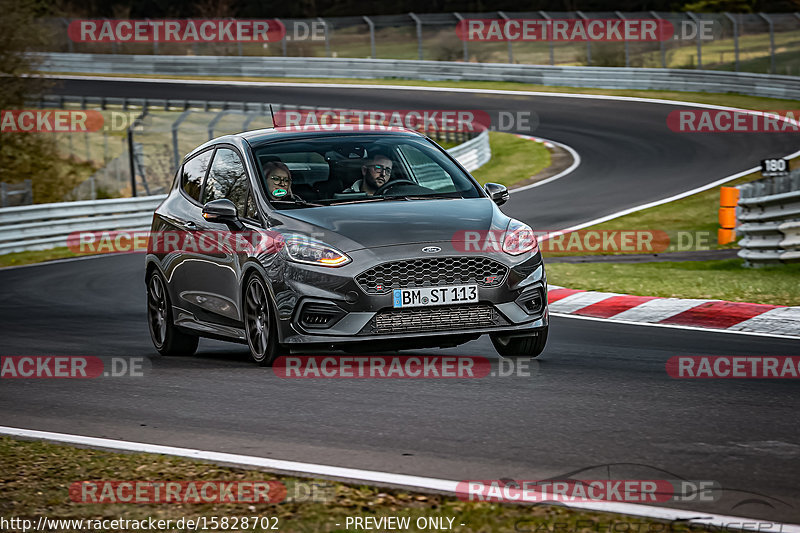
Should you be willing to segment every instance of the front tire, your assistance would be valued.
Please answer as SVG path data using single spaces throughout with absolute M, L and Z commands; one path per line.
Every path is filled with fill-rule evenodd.
M 154 269 L 147 281 L 147 303 L 148 325 L 152 341 L 157 351 L 164 356 L 189 356 L 195 353 L 198 347 L 199 337 L 181 332 L 172 322 L 172 309 L 165 283 L 160 273 Z
M 245 331 L 250 352 L 250 359 L 261 366 L 271 366 L 279 354 L 278 346 L 277 329 L 272 311 L 268 294 L 264 282 L 256 273 L 249 277 L 244 289 L 244 312 Z
M 539 330 L 536 335 L 516 337 L 507 337 L 491 335 L 492 342 L 498 354 L 504 357 L 523 357 L 534 358 L 538 356 L 543 352 L 546 345 L 548 334 L 548 326 Z

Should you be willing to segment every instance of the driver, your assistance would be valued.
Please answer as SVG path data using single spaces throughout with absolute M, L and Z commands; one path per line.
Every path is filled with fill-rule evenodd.
M 376 190 L 388 182 L 391 177 L 393 166 L 392 160 L 383 155 L 377 155 L 368 161 L 361 167 L 362 175 L 362 179 L 358 180 L 349 188 L 343 191 L 344 193 L 363 192 L 370 196 L 374 194 Z

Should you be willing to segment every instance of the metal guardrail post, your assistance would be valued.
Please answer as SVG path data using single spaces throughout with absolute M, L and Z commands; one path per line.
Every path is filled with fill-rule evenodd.
M 550 35 L 552 30 L 552 25 L 548 32 L 549 42 L 550 65 L 554 67 L 554 44 L 552 40 L 552 35 Z M 548 21 L 552 20 L 550 16 L 544 11 L 540 10 L 539 12 L 543 19 L 548 20 Z
M 463 62 L 469 62 L 468 39 L 462 39 L 463 55 Z M 454 12 L 453 14 L 459 22 L 463 21 L 464 17 L 458 12 Z
M 629 47 L 629 43 L 628 39 L 625 39 L 624 42 L 625 64 L 625 68 L 630 66 Z M 615 13 L 622 21 L 626 20 L 624 15 L 619 11 L 615 11 Z
M 587 62 L 587 66 L 592 66 L 591 45 L 591 40 L 587 38 L 586 45 Z M 578 10 L 576 13 L 580 19 L 585 21 L 589 19 L 582 11 Z
M 178 144 L 178 128 L 183 121 L 192 113 L 192 109 L 185 109 L 181 114 L 173 123 L 171 127 L 172 139 L 173 157 L 175 168 L 179 168 L 181 159 Z
M 370 58 L 375 59 L 377 58 L 376 52 L 375 31 L 375 27 L 373 22 L 368 16 L 362 16 L 363 20 L 367 23 L 369 29 L 370 35 L 370 42 L 371 54 Z
M 414 21 L 416 25 L 416 29 L 418 44 L 418 56 L 419 60 L 423 60 L 423 53 L 422 30 L 422 22 L 420 18 L 412 12 L 408 14 Z
M 735 63 L 735 70 L 737 73 L 740 69 L 739 35 L 738 32 L 738 24 L 734 16 L 727 12 L 724 13 L 724 14 L 732 24 L 733 30 L 734 43 Z
M 662 68 L 667 68 L 666 57 L 665 42 L 663 38 L 659 40 L 659 44 Z M 652 17 L 657 20 L 664 20 L 654 11 L 649 11 Z
M 696 15 L 691 12 L 686 12 L 687 16 L 691 18 L 695 22 L 697 31 L 696 44 L 697 42 L 697 69 L 702 69 L 702 44 L 700 26 L 700 19 Z
M 508 39 L 507 43 L 508 47 L 508 60 L 510 64 L 514 64 L 513 54 L 513 50 L 512 41 Z M 498 15 L 506 21 L 510 19 L 503 11 L 497 11 Z
M 762 18 L 767 22 L 769 27 L 770 45 L 770 74 L 775 74 L 775 52 L 774 29 L 774 25 L 772 19 L 768 17 L 765 13 L 761 12 L 758 15 Z
M 322 23 L 324 30 L 325 43 L 326 57 L 331 57 L 330 43 L 329 26 L 327 22 L 321 17 L 317 17 L 317 20 Z

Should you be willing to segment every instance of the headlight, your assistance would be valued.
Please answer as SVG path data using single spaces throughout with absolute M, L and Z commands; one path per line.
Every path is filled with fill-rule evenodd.
M 333 247 L 322 242 L 313 240 L 302 236 L 290 236 L 285 239 L 285 248 L 291 260 L 301 263 L 332 267 L 338 267 L 348 263 L 352 260 L 347 255 Z
M 503 241 L 503 251 L 511 255 L 519 255 L 523 253 L 530 252 L 534 254 L 538 252 L 538 242 L 536 236 L 531 228 L 527 225 L 517 220 L 512 219 L 509 223 Z

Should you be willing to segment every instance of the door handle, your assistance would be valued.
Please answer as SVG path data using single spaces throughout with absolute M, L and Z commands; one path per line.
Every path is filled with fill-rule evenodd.
M 183 224 L 184 229 L 191 231 L 194 231 L 198 229 L 197 225 L 194 222 L 190 221 Z

